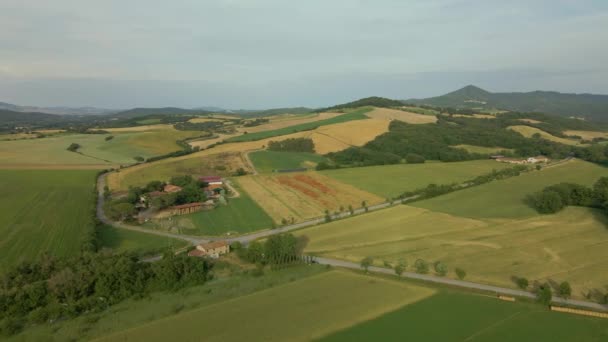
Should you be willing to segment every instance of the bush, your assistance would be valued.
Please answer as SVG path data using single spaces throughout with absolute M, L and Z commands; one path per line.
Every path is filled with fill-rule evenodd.
M 69 151 L 73 152 L 77 152 L 77 150 L 82 146 L 76 143 L 71 143 L 67 149 Z
M 4 336 L 11 336 L 16 334 L 20 332 L 23 327 L 23 326 L 22 322 L 18 319 L 10 317 L 6 317 L 0 324 L 0 330 Z
M 460 268 L 456 268 L 455 271 L 456 274 L 459 279 L 462 280 L 466 277 L 466 271 Z
M 559 193 L 553 190 L 545 190 L 528 197 L 528 201 L 534 209 L 535 208 L 540 214 L 550 214 L 555 213 L 563 209 L 565 206 Z
M 559 294 L 561 298 L 567 299 L 571 296 L 571 292 L 572 290 L 570 284 L 567 282 L 562 282 L 559 286 Z
M 427 262 L 422 259 L 417 259 L 414 265 L 415 268 L 417 273 L 423 274 L 427 274 L 429 271 L 429 266 Z
M 408 154 L 407 154 L 405 158 L 407 163 L 409 164 L 424 163 L 425 163 L 425 158 L 418 154 L 410 153 Z
M 434 263 L 434 269 L 436 273 L 440 276 L 445 276 L 448 272 L 447 264 L 446 266 L 442 261 L 438 261 Z
M 526 278 L 520 277 L 516 279 L 516 283 L 519 288 L 523 290 L 525 290 L 527 289 L 529 285 L 529 281 Z
M 551 303 L 552 299 L 552 294 L 551 287 L 547 284 L 543 284 L 538 287 L 536 293 L 538 302 L 539 302 L 544 305 L 548 305 Z

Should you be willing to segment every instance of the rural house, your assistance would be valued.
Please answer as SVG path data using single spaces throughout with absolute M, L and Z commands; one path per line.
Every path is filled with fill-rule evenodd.
M 174 193 L 178 192 L 182 190 L 182 188 L 178 186 L 170 184 L 166 184 L 168 185 L 165 185 L 163 191 L 167 193 Z
M 207 256 L 213 258 L 217 258 L 221 255 L 226 254 L 230 251 L 230 245 L 225 241 L 217 241 L 213 242 L 202 244 L 197 245 L 196 248 L 188 253 L 189 256 L 199 257 L 203 257 Z
M 200 177 L 199 180 L 208 184 L 211 186 L 215 185 L 216 186 L 221 186 L 223 185 L 223 181 L 221 177 L 219 176 L 202 176 L 204 177 Z
M 547 163 L 549 160 L 550 159 L 544 156 L 535 156 L 537 157 L 533 157 L 527 158 L 527 162 L 530 163 Z

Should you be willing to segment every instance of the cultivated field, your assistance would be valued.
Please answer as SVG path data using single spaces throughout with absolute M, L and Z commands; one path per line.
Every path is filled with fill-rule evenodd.
M 168 249 L 177 249 L 186 246 L 186 242 L 165 237 L 148 234 L 116 228 L 108 226 L 104 226 L 100 231 L 100 237 L 102 248 L 110 250 L 115 253 L 119 253 L 128 252 L 143 255 L 158 253 Z
M 529 119 L 526 118 L 522 119 L 518 119 L 518 121 L 534 124 L 539 124 L 543 122 L 538 120 L 533 119 Z
M 406 305 L 423 299 L 433 294 L 433 290 L 378 278 L 373 279 L 348 272 L 332 271 L 303 279 L 299 281 L 174 316 L 148 324 L 140 328 L 136 328 L 104 337 L 101 341 L 124 341 L 129 340 L 164 341 L 177 338 L 187 340 L 204 338 L 205 341 L 241 341 L 245 339 L 260 341 L 308 341 L 377 317 Z M 235 316 L 243 318 L 235 329 Z
M 599 270 L 608 268 L 608 233 L 605 228 L 607 220 L 598 212 L 584 208 L 568 208 L 559 214 L 514 220 L 471 219 L 408 206 L 397 207 L 299 231 L 296 235 L 306 235 L 310 240 L 306 249 L 309 253 L 357 262 L 367 256 L 373 257 L 379 266 L 385 261 L 395 263 L 402 259 L 406 259 L 412 272 L 414 262 L 420 258 L 430 262 L 441 261 L 447 264 L 450 269 L 449 277 L 455 277 L 453 271 L 456 266 L 467 271 L 467 280 L 508 287 L 516 287 L 511 277 L 516 276 L 540 281 L 551 280 L 556 282 L 569 281 L 573 288 L 573 296 L 581 298 L 588 291 L 602 289 L 608 282 L 608 274 Z
M 600 341 L 608 339 L 608 320 L 589 318 L 553 312 L 534 304 L 514 303 L 506 303 L 487 296 L 442 291 L 430 297 L 379 317 L 320 339 L 321 342 L 379 341 L 548 341 Z
M 263 173 L 273 172 L 275 170 L 282 170 L 306 167 L 304 168 L 314 168 L 318 163 L 326 160 L 327 159 L 317 154 L 298 152 L 280 152 L 264 150 L 262 151 L 257 151 L 249 153 L 249 157 L 254 165 L 257 171 Z
M 431 115 L 421 114 L 400 110 L 385 108 L 375 108 L 371 112 L 365 113 L 368 117 L 376 119 L 391 120 L 397 120 L 412 124 L 420 124 L 435 123 L 437 120 L 436 116 Z
M 95 171 L 75 170 L 0 170 L 0 207 L 0 269 L 25 261 L 34 260 L 46 252 L 56 256 L 69 256 L 78 254 L 89 230 L 93 229 L 92 212 L 94 197 Z
M 388 120 L 365 119 L 319 127 L 312 131 L 300 132 L 279 137 L 272 137 L 261 140 L 222 144 L 209 149 L 188 155 L 174 158 L 165 159 L 152 163 L 139 165 L 122 170 L 118 173 L 112 173 L 108 178 L 109 186 L 113 189 L 127 189 L 129 185 L 143 184 L 145 180 L 162 175 L 172 176 L 172 172 L 178 174 L 182 164 L 193 165 L 199 165 L 212 155 L 218 155 L 225 152 L 236 153 L 262 149 L 266 147 L 269 141 L 278 141 L 290 138 L 309 137 L 314 141 L 317 153 L 322 154 L 339 151 L 354 145 L 361 146 L 388 130 Z M 247 169 L 246 165 L 242 167 Z
M 552 141 L 568 145 L 572 145 L 585 146 L 585 144 L 581 144 L 579 140 L 568 139 L 557 137 L 537 128 L 529 126 L 523 125 L 518 125 L 514 126 L 510 126 L 507 128 L 515 131 L 521 134 L 526 137 L 530 138 L 537 133 L 540 134 L 541 138 Z
M 424 164 L 405 164 L 364 167 L 322 171 L 322 174 L 385 198 L 391 198 L 399 195 L 406 191 L 412 191 L 426 186 L 431 183 L 440 184 L 460 183 L 492 171 L 510 167 L 510 165 L 490 160 L 480 160 L 478 161 L 469 161 L 448 163 L 434 162 L 428 162 Z
M 490 154 L 494 154 L 503 151 L 513 152 L 513 149 L 504 148 L 500 147 L 487 147 L 471 145 L 462 144 L 460 145 L 455 145 L 450 147 L 464 149 L 471 153 Z
M 608 138 L 608 132 L 594 131 L 588 131 L 572 130 L 568 130 L 563 132 L 565 135 L 572 136 L 579 136 L 584 139 L 587 140 L 591 140 L 597 138 Z
M 323 216 L 326 209 L 332 213 L 342 206 L 345 210 L 350 205 L 357 209 L 364 200 L 370 205 L 381 203 L 383 198 L 361 190 L 351 185 L 342 183 L 316 172 L 305 172 L 303 173 L 294 173 L 270 175 L 248 176 L 239 178 L 239 182 L 250 195 L 276 222 L 280 222 L 284 219 L 297 222 L 305 219 Z
M 130 186 L 142 186 L 154 180 L 168 181 L 171 177 L 181 175 L 204 176 L 214 175 L 227 176 L 234 174 L 238 168 L 243 168 L 250 171 L 250 167 L 243 158 L 242 154 L 238 152 L 223 152 L 214 154 L 201 155 L 194 154 L 187 156 L 191 158 L 178 158 L 161 160 L 161 161 L 125 169 L 112 173 L 108 177 L 108 186 L 113 190 L 126 190 Z
M 266 131 L 276 130 L 302 124 L 308 124 L 314 122 L 330 119 L 343 115 L 343 113 L 327 113 L 319 113 L 300 115 L 284 115 L 267 117 L 271 120 L 268 123 L 257 126 L 249 127 L 239 127 L 237 131 L 241 132 L 256 133 Z
M 571 182 L 586 185 L 590 185 L 603 176 L 608 176 L 608 169 L 599 165 L 578 160 L 572 161 L 546 168 L 539 172 L 535 171 L 501 181 L 497 181 L 444 195 L 424 201 L 413 203 L 412 205 L 432 210 L 460 216 L 475 218 L 523 218 L 537 216 L 537 212 L 524 202 L 527 195 L 541 190 L 548 186 L 563 182 Z

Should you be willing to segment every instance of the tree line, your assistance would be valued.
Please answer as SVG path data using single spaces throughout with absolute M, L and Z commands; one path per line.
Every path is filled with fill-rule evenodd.
M 604 211 L 608 211 L 608 177 L 602 177 L 594 183 L 591 188 L 578 184 L 570 183 L 561 183 L 549 186 L 538 192 L 530 195 L 526 199 L 527 203 L 540 213 L 545 214 L 549 214 L 558 212 L 564 208 L 571 205 L 603 209 Z

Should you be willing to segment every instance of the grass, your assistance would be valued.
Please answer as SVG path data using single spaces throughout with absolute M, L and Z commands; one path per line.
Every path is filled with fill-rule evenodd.
M 272 172 L 275 170 L 280 170 L 307 167 L 305 168 L 310 168 L 321 162 L 327 160 L 324 157 L 313 153 L 295 152 L 282 152 L 270 151 L 264 150 L 266 151 L 259 151 L 251 152 L 249 156 L 257 171 L 263 173 Z
M 350 272 L 332 271 L 274 288 L 156 321 L 141 327 L 114 334 L 100 340 L 107 341 L 144 340 L 194 339 L 203 337 L 207 341 L 240 341 L 244 340 L 271 341 L 307 341 L 353 325 L 378 316 L 431 295 L 434 290 L 378 278 L 374 279 Z M 240 317 L 240 324 L 236 325 L 236 317 Z
M 608 320 L 596 319 L 552 312 L 537 305 L 518 303 L 506 303 L 490 297 L 453 292 L 443 291 L 434 296 L 406 306 L 380 317 L 333 334 L 319 340 L 323 342 L 386 340 L 385 341 L 555 341 L 598 341 L 608 339 Z
M 189 234 L 206 235 L 222 235 L 226 233 L 247 233 L 262 229 L 271 228 L 273 225 L 273 221 L 259 205 L 243 190 L 233 183 L 240 193 L 240 198 L 229 199 L 228 205 L 221 205 L 214 210 L 197 212 L 193 214 L 179 216 L 178 221 L 183 233 Z
M 0 197 L 0 270 L 23 261 L 33 261 L 46 252 L 59 257 L 71 256 L 77 254 L 85 240 L 88 230 L 93 228 L 92 214 L 95 196 L 93 192 L 96 172 L 88 170 L 0 170 L 0 192 L 5 195 Z
M 51 335 L 56 341 L 90 340 L 121 331 L 138 327 L 163 318 L 173 316 L 177 313 L 184 313 L 235 298 L 303 279 L 326 271 L 325 267 L 314 265 L 294 267 L 276 271 L 266 271 L 263 277 L 254 277 L 250 275 L 239 273 L 229 277 L 218 277 L 204 285 L 175 291 L 155 292 L 148 294 L 142 299 L 131 299 L 118 304 L 103 312 L 86 314 L 77 319 L 61 320 L 57 321 L 52 324 L 43 324 L 27 328 L 24 332 L 9 339 L 13 341 L 46 341 Z M 195 328 L 189 331 L 199 337 L 201 331 Z
M 578 160 L 574 160 L 555 166 L 546 168 L 539 172 L 532 172 L 516 177 L 458 191 L 413 204 L 415 206 L 454 215 L 475 218 L 523 218 L 537 215 L 536 211 L 526 204 L 525 199 L 527 195 L 539 191 L 548 186 L 562 182 L 569 182 L 590 185 L 603 176 L 608 176 L 608 169 L 599 165 Z
M 277 222 L 285 220 L 289 222 L 297 222 L 307 219 L 324 216 L 325 210 L 332 212 L 340 210 L 347 210 L 349 204 L 358 209 L 364 200 L 370 205 L 381 203 L 383 198 L 361 190 L 353 186 L 340 182 L 316 172 L 300 172 L 296 173 L 290 173 L 241 177 L 239 180 L 242 186 L 259 205 Z
M 505 151 L 509 152 L 513 152 L 513 149 L 511 149 L 500 147 L 487 147 L 471 145 L 462 144 L 460 145 L 455 145 L 450 147 L 456 148 L 460 148 L 472 153 L 487 154 L 494 154 Z
M 364 114 L 373 109 L 370 107 L 363 107 L 339 116 L 323 120 L 305 123 L 278 129 L 242 135 L 230 138 L 226 141 L 231 142 L 253 141 L 278 136 L 304 131 L 311 130 L 321 126 L 335 124 L 355 120 L 363 120 L 369 118 Z
M 430 263 L 443 261 L 450 269 L 448 276 L 455 278 L 454 268 L 459 267 L 467 272 L 467 280 L 500 286 L 516 288 L 511 276 L 527 277 L 532 282 L 549 280 L 556 282 L 569 281 L 573 289 L 573 296 L 580 298 L 589 291 L 605 292 L 604 287 L 608 282 L 608 273 L 599 271 L 608 268 L 608 231 L 605 226 L 607 221 L 601 212 L 585 208 L 570 207 L 557 214 L 514 220 L 484 220 L 465 218 L 408 206 L 399 205 L 392 208 L 350 218 L 315 227 L 299 230 L 296 235 L 306 235 L 310 240 L 305 250 L 312 254 L 357 262 L 368 256 L 373 257 L 377 265 L 382 265 L 384 261 L 394 263 L 402 259 L 408 261 L 410 271 L 414 271 L 413 263 L 420 258 Z
M 510 126 L 507 128 L 515 131 L 521 134 L 526 137 L 531 138 L 534 134 L 539 134 L 541 138 L 552 141 L 568 145 L 585 146 L 585 144 L 581 144 L 580 140 L 569 139 L 557 137 L 540 129 L 533 127 L 525 125 L 517 125 L 515 126 Z
M 412 191 L 426 186 L 431 183 L 440 184 L 459 183 L 489 172 L 493 169 L 503 169 L 510 165 L 489 160 L 448 163 L 438 163 L 412 164 L 377 166 L 322 171 L 321 173 L 337 180 L 357 187 L 385 198 L 391 198 L 399 195 L 406 191 Z
M 164 237 L 116 228 L 109 226 L 104 226 L 100 231 L 100 239 L 103 248 L 108 249 L 115 253 L 119 253 L 128 252 L 140 255 L 148 255 L 169 249 L 177 249 L 186 246 L 186 242 Z

